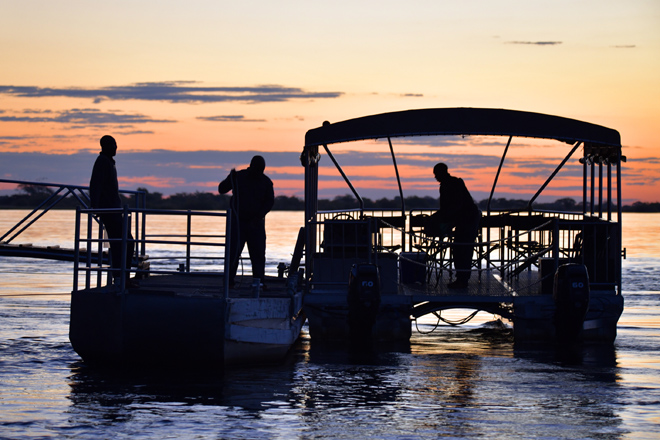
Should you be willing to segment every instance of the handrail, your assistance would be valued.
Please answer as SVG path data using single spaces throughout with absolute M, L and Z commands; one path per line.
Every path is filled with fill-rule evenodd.
M 0 179 L 0 183 L 7 183 L 21 185 L 43 187 L 53 187 L 58 188 L 52 193 L 28 214 L 0 237 L 0 242 L 9 243 L 15 239 L 31 226 L 51 209 L 64 200 L 69 196 L 73 196 L 84 208 L 90 208 L 89 187 L 76 185 L 54 183 L 36 182 L 7 179 Z M 144 191 L 122 190 L 118 190 L 122 194 L 128 194 L 135 195 L 135 208 L 146 208 L 146 194 Z M 25 226 L 9 238 L 7 237 L 27 222 Z M 138 235 L 138 225 L 136 222 L 136 235 Z M 39 214 L 36 213 L 43 208 Z M 54 201 L 46 206 L 50 201 Z
M 78 207 L 76 211 L 76 225 L 75 246 L 76 258 L 74 264 L 74 290 L 78 289 L 78 281 L 79 271 L 86 274 L 85 288 L 89 290 L 91 286 L 89 274 L 94 272 L 98 273 L 96 287 L 99 287 L 102 280 L 101 274 L 119 271 L 120 275 L 119 289 L 124 292 L 129 274 L 134 271 L 138 275 L 146 272 L 153 274 L 174 274 L 191 272 L 191 261 L 196 260 L 208 260 L 213 257 L 192 255 L 190 247 L 197 246 L 225 248 L 222 256 L 213 258 L 223 260 L 223 272 L 211 271 L 195 271 L 210 275 L 214 274 L 229 273 L 229 253 L 228 238 L 231 231 L 231 218 L 230 211 L 225 212 L 162 210 L 141 209 L 124 207 L 124 209 L 85 209 Z M 79 262 L 79 254 L 83 244 L 90 253 L 92 245 L 106 243 L 121 241 L 123 250 L 121 258 L 126 259 L 126 247 L 130 245 L 127 232 L 128 228 L 128 219 L 131 214 L 142 219 L 143 229 L 134 237 L 134 241 L 142 243 L 144 252 L 147 245 L 156 244 L 164 244 L 180 246 L 184 249 L 180 253 L 157 258 L 158 259 L 183 260 L 178 269 L 174 270 L 160 270 L 151 268 L 147 271 L 140 269 L 125 269 L 125 263 L 118 269 L 103 266 L 101 260 L 94 267 L 90 258 L 83 262 L 81 268 Z M 172 240 L 154 239 L 148 237 L 156 237 L 163 238 L 158 234 L 147 234 L 147 216 L 186 216 L 186 234 L 177 235 L 171 238 L 181 238 L 181 240 Z M 193 218 L 202 216 L 209 217 L 225 217 L 225 234 L 211 235 L 203 235 L 207 238 L 221 238 L 218 242 L 191 240 L 195 237 L 190 226 Z M 100 212 L 122 212 L 124 220 L 123 234 L 121 238 L 103 238 L 99 231 L 98 235 L 92 225 L 99 225 L 94 219 Z M 87 215 L 87 229 L 85 235 L 81 238 L 81 225 L 83 217 Z M 224 276 L 224 293 L 228 296 L 229 278 Z
M 594 260 L 597 237 L 615 227 L 615 223 L 579 213 L 546 211 L 531 216 L 526 212 L 516 213 L 509 215 L 497 215 L 485 216 L 480 228 L 481 236 L 472 244 L 477 252 L 472 261 L 479 267 L 474 271 L 495 270 L 502 276 L 515 277 L 525 269 L 540 265 L 540 258 L 545 257 L 552 258 L 556 267 L 568 260 L 573 262 L 580 261 L 590 266 L 594 276 L 590 281 L 593 286 L 615 286 L 617 282 L 610 282 L 606 274 L 608 267 Z M 417 214 L 432 213 L 431 209 L 410 210 L 405 217 L 405 225 L 388 223 L 388 211 L 393 217 L 400 212 L 396 209 L 377 210 L 384 215 L 377 217 L 381 226 L 374 232 L 377 234 L 368 255 L 384 252 L 397 255 L 400 260 L 408 260 L 413 264 L 426 266 L 430 270 L 433 263 L 409 258 L 408 252 L 420 252 L 419 243 L 425 240 L 425 246 L 448 247 L 459 243 L 440 242 L 439 238 L 426 235 L 419 225 L 413 225 L 413 219 Z M 317 212 L 317 218 L 309 224 L 315 225 L 316 232 L 321 238 L 324 234 L 325 222 L 330 220 L 332 214 L 356 212 L 352 210 Z M 390 237 L 396 237 L 400 231 L 406 237 L 379 245 L 382 238 L 378 235 L 383 226 L 396 233 Z M 587 246 L 577 240 L 586 233 L 595 238 Z M 363 220 L 356 218 L 340 220 L 345 225 Z M 349 241 L 343 243 L 347 250 L 356 245 Z M 344 253 L 335 251 L 328 256 L 337 255 L 339 259 Z M 488 218 L 501 218 L 501 221 L 488 222 Z M 322 247 L 317 247 L 316 252 L 325 252 Z M 609 248 L 601 248 L 605 252 L 614 252 Z M 408 247 L 400 246 L 405 241 Z M 530 221 L 524 221 L 528 216 Z

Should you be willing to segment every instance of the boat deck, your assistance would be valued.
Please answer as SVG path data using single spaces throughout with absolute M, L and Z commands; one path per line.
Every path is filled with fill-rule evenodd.
M 468 283 L 468 287 L 463 289 L 448 289 L 447 284 L 452 280 L 448 272 L 433 274 L 425 285 L 419 284 L 402 284 L 399 293 L 410 297 L 413 307 L 412 316 L 419 317 L 437 310 L 456 308 L 466 308 L 484 310 L 507 318 L 512 316 L 511 307 L 515 298 L 526 297 L 542 297 L 542 285 L 537 271 L 526 271 L 507 282 L 503 282 L 501 277 L 496 273 L 486 270 L 473 274 Z
M 542 285 L 537 271 L 526 271 L 507 281 L 503 281 L 498 272 L 484 270 L 479 273 L 473 273 L 468 283 L 468 287 L 464 289 L 448 289 L 447 284 L 453 280 L 448 271 L 444 270 L 442 272 L 432 273 L 425 284 L 417 283 L 401 285 L 400 294 L 410 295 L 415 297 L 426 296 L 433 298 L 452 296 L 499 298 L 509 299 L 515 296 L 534 296 L 542 294 Z
M 127 287 L 129 293 L 161 294 L 166 295 L 223 297 L 224 293 L 223 289 L 224 281 L 222 275 L 210 275 L 191 273 L 154 275 L 141 279 L 131 279 L 132 286 Z M 275 298 L 288 296 L 285 278 L 267 277 L 266 282 L 266 289 L 262 289 L 259 293 L 259 297 L 266 298 Z M 229 289 L 229 298 L 248 298 L 255 297 L 252 287 L 252 277 L 237 277 L 235 286 Z M 100 289 L 108 289 L 107 286 Z

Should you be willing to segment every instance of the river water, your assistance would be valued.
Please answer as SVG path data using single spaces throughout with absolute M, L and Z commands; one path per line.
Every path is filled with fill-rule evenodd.
M 306 332 L 283 365 L 245 368 L 213 373 L 194 370 L 146 373 L 98 371 L 84 365 L 68 343 L 68 327 L 72 263 L 0 258 L 0 438 L 17 439 L 58 438 L 95 439 L 352 439 L 521 438 L 556 439 L 660 439 L 660 214 L 630 214 L 624 214 L 624 245 L 627 249 L 624 271 L 625 310 L 620 322 L 614 347 L 586 346 L 572 351 L 514 346 L 509 330 L 496 324 L 493 317 L 481 313 L 464 327 L 442 325 L 435 329 L 435 320 L 421 320 L 414 328 L 409 346 L 357 350 L 314 343 Z M 268 272 L 274 273 L 278 261 L 289 261 L 303 213 L 275 212 L 268 216 Z M 17 242 L 71 246 L 73 213 L 62 211 L 48 214 L 37 229 Z M 21 211 L 2 211 L 0 232 L 25 214 Z

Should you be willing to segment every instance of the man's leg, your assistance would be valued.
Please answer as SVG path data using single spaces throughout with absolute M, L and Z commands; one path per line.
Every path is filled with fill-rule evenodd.
M 457 282 L 456 287 L 462 287 L 466 285 L 471 275 L 471 266 L 475 240 L 478 235 L 479 220 L 477 219 L 470 222 L 466 222 L 455 228 L 455 235 L 454 239 L 455 243 L 452 249 L 453 250 L 454 264 L 457 273 L 456 278 Z
M 263 284 L 265 275 L 265 263 L 266 241 L 265 222 L 263 221 L 250 224 L 247 240 L 248 249 L 252 265 L 253 278 L 259 278 Z
M 470 278 L 470 266 L 473 249 L 472 245 L 470 244 L 470 239 L 469 235 L 461 234 L 456 227 L 455 243 L 453 246 L 453 254 L 454 264 L 457 273 L 456 278 L 458 281 L 465 282 Z M 473 237 L 471 241 L 474 241 Z
M 234 285 L 237 272 L 240 261 L 240 257 L 246 242 L 245 239 L 245 230 L 244 225 L 234 222 L 230 239 L 230 258 L 229 265 L 230 263 L 229 282 L 230 286 Z
M 121 275 L 119 270 L 122 266 L 121 262 L 122 258 L 122 238 L 123 220 L 121 214 L 106 214 L 100 216 L 103 225 L 107 233 L 109 240 L 110 238 L 111 263 L 112 275 L 113 279 L 119 279 Z M 134 244 L 134 240 L 129 230 L 127 237 L 127 246 L 125 256 L 126 260 L 124 268 L 129 269 L 132 261 Z

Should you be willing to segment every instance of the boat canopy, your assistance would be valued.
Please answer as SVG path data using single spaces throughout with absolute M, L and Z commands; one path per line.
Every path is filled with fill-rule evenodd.
M 589 147 L 621 148 L 620 134 L 615 130 L 605 127 L 573 119 L 531 112 L 502 109 L 476 108 L 433 108 L 431 109 L 418 109 L 385 113 L 356 118 L 334 123 L 324 122 L 323 126 L 307 131 L 305 138 L 305 147 L 325 145 L 353 141 L 384 138 L 415 136 L 454 135 L 483 135 L 506 136 L 551 139 L 573 144 L 580 142 Z

